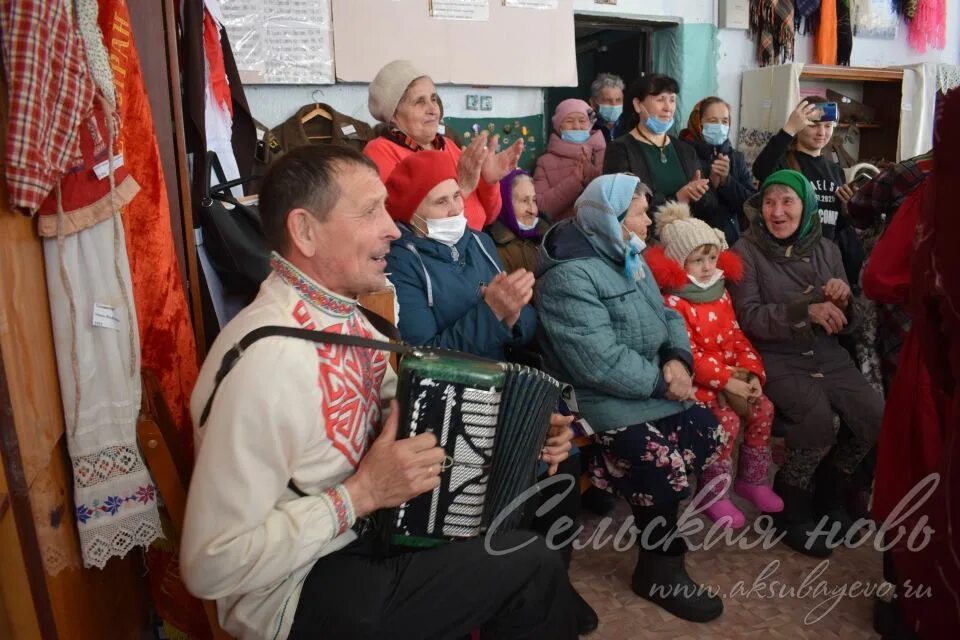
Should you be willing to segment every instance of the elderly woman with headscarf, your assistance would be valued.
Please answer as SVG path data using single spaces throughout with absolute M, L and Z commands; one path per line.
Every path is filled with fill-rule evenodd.
M 874 446 L 879 433 L 883 404 L 836 337 L 855 331 L 859 321 L 858 302 L 851 294 L 839 248 L 823 236 L 815 189 L 805 175 L 789 169 L 772 173 L 764 182 L 759 193 L 746 204 L 753 223 L 733 249 L 742 257 L 744 268 L 742 280 L 729 284 L 739 325 L 763 358 L 768 376 L 764 391 L 776 407 L 777 418 L 786 431 L 786 458 L 775 479 L 774 489 L 784 502 L 784 510 L 773 516 L 777 528 L 785 534 L 784 541 L 797 551 L 814 556 L 828 556 L 833 548 L 823 536 L 813 535 L 819 521 L 826 517 L 828 526 L 838 530 L 837 544 L 853 524 L 847 509 L 854 471 Z M 839 435 L 835 429 L 835 413 L 843 421 Z
M 500 181 L 501 189 L 502 207 L 498 218 L 487 230 L 495 244 L 503 267 L 509 273 L 518 269 L 535 270 L 541 239 L 549 227 L 549 223 L 539 217 L 539 210 L 537 204 L 533 178 L 529 174 L 521 169 L 516 169 Z
M 592 129 L 596 115 L 587 103 L 578 99 L 568 99 L 559 103 L 552 118 L 553 131 L 550 135 L 546 152 L 537 159 L 534 175 L 538 206 L 552 222 L 571 217 L 574 213 L 573 205 L 588 184 L 602 173 L 606 142 L 601 132 Z
M 381 134 L 365 146 L 364 153 L 376 163 L 382 180 L 385 184 L 396 166 L 405 158 L 419 151 L 434 150 L 448 154 L 457 168 L 458 179 L 464 200 L 464 211 L 469 227 L 478 231 L 495 220 L 501 208 L 499 181 L 515 168 L 523 149 L 522 138 L 502 152 L 497 153 L 498 135 L 489 138 L 484 130 L 462 151 L 452 140 L 439 133 L 439 124 L 442 110 L 433 80 L 408 61 L 398 60 L 389 63 L 378 72 L 369 87 L 368 107 L 372 116 L 385 125 Z
M 578 411 L 594 430 L 603 455 L 597 471 L 606 476 L 599 482 L 624 497 L 631 505 L 640 536 L 639 557 L 631 580 L 634 592 L 686 620 L 704 622 L 718 617 L 723 611 L 722 599 L 699 590 L 685 570 L 686 543 L 677 530 L 679 502 L 689 494 L 687 474 L 713 463 L 721 446 L 717 420 L 707 408 L 690 403 L 692 356 L 684 321 L 676 311 L 666 308 L 653 277 L 641 254 L 650 221 L 646 214 L 648 193 L 636 175 L 614 174 L 595 179 L 576 202 L 576 216 L 552 226 L 543 240 L 535 299 L 544 338 L 542 345 L 546 367 L 558 378 L 574 386 Z

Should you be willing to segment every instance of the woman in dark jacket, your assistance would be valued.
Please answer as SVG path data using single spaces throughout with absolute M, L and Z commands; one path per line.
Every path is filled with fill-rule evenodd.
M 680 132 L 680 138 L 694 146 L 701 164 L 702 175 L 709 177 L 711 190 L 717 193 L 718 207 L 702 219 L 712 227 L 722 230 L 729 245 L 733 246 L 740 237 L 744 203 L 756 193 L 755 183 L 743 154 L 733 149 L 729 139 L 730 106 L 719 97 L 712 96 L 702 100 L 694 106 L 688 119 L 687 128 Z
M 689 203 L 694 216 L 705 220 L 713 216 L 718 206 L 717 194 L 710 189 L 709 180 L 703 173 L 695 150 L 691 145 L 668 134 L 674 123 L 678 85 L 675 79 L 663 75 L 649 74 L 632 83 L 628 89 L 625 102 L 629 110 L 629 131 L 608 145 L 603 166 L 603 173 L 631 173 L 638 176 L 651 190 L 650 210 L 654 212 L 668 199 Z
M 828 518 L 827 532 L 838 523 L 840 532 L 833 542 L 836 546 L 853 524 L 845 505 L 853 490 L 852 474 L 877 442 L 884 403 L 858 369 L 836 336 L 855 331 L 860 320 L 859 301 L 852 296 L 837 246 L 823 237 L 814 188 L 801 173 L 785 169 L 768 176 L 755 200 L 748 202 L 748 213 L 753 213 L 751 226 L 734 248 L 744 262 L 743 280 L 729 285 L 738 322 L 764 360 L 768 379 L 764 390 L 777 409 L 777 418 L 786 429 L 787 456 L 774 481 L 775 490 L 784 500 L 784 511 L 773 515 L 776 526 L 785 533 L 784 541 L 798 552 L 816 556 L 828 556 L 833 548 L 820 536 L 811 535 L 822 517 Z M 835 429 L 835 414 L 839 415 L 845 428 L 838 435 Z M 763 208 L 759 214 L 750 210 L 755 201 Z

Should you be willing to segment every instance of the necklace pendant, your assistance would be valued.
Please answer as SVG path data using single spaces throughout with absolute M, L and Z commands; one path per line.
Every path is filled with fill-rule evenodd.
M 660 155 L 660 161 L 663 165 L 667 163 L 667 159 L 666 155 L 662 149 L 661 148 Z

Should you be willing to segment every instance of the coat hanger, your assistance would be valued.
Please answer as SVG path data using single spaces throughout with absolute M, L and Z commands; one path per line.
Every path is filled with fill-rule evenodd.
M 323 95 L 322 90 L 318 89 L 313 92 L 312 96 L 314 99 L 314 108 L 303 116 L 301 118 L 301 124 L 304 124 L 313 119 L 319 117 L 332 121 L 332 116 L 329 111 L 319 104 L 320 99 Z

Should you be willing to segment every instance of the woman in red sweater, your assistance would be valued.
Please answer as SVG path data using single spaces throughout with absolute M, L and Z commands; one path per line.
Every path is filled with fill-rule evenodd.
M 371 115 L 386 126 L 382 134 L 367 144 L 363 153 L 375 162 L 379 169 L 381 180 L 385 183 L 396 166 L 405 158 L 420 150 L 438 150 L 449 154 L 457 165 L 459 180 L 463 195 L 465 215 L 470 228 L 478 231 L 495 220 L 502 208 L 499 181 L 515 168 L 524 144 L 520 138 L 504 151 L 497 153 L 498 134 L 490 138 L 485 131 L 476 136 L 470 145 L 461 151 L 453 141 L 438 132 L 441 110 L 435 86 L 430 77 L 421 72 L 409 61 L 397 60 L 389 63 L 380 70 L 370 85 L 368 103 Z

